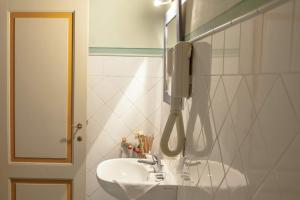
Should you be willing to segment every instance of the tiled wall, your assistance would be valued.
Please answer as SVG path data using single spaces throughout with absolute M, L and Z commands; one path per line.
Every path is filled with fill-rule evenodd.
M 186 200 L 203 199 L 240 200 L 246 199 L 265 200 L 296 200 L 300 199 L 300 81 L 300 0 L 291 1 L 287 1 L 266 12 L 207 37 L 200 41 L 194 43 L 193 62 L 193 89 L 192 98 L 186 101 L 184 113 L 187 132 L 192 131 L 199 148 L 205 146 L 204 131 L 208 132 L 213 135 L 214 143 L 212 151 L 206 158 L 198 158 L 204 160 L 200 165 L 187 167 L 187 171 L 196 172 L 192 177 L 194 181 L 195 190 L 180 189 L 178 193 L 179 199 Z M 228 170 L 226 166 L 240 171 L 246 177 L 247 185 L 245 189 L 238 192 L 231 188 L 234 181 L 228 178 Z M 205 190 L 208 195 L 199 196 L 195 193 L 202 180 L 210 181 L 208 185 L 218 182 L 219 187 L 215 188 L 210 187 Z M 223 170 L 218 175 L 211 173 L 211 167 L 206 160 L 212 160 L 220 162 L 223 166 Z M 168 106 L 164 105 L 162 109 L 164 118 L 168 112 Z M 221 176 L 220 181 L 214 180 L 217 176 Z M 222 191 L 220 185 L 228 190 Z
M 158 134 L 160 126 L 162 94 L 162 58 L 156 57 L 131 57 L 109 56 L 90 56 L 88 68 L 88 117 L 89 123 L 87 132 L 88 136 L 87 153 L 87 181 L 86 194 L 87 200 L 112 200 L 116 199 L 107 194 L 100 186 L 96 178 L 96 168 L 98 163 L 107 159 L 116 158 L 120 156 L 120 143 L 122 137 L 126 137 L 133 142 L 134 138 L 132 132 L 136 129 L 142 130 L 147 134 Z

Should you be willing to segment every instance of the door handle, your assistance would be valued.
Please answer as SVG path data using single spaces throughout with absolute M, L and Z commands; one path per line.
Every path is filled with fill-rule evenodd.
M 83 128 L 83 124 L 82 123 L 78 123 L 74 125 L 72 125 L 72 129 L 73 127 L 75 129 L 74 136 L 76 136 L 77 132 Z M 78 142 L 80 142 L 84 139 L 80 136 L 77 136 L 76 138 Z
M 71 126 L 77 130 L 79 130 L 83 128 L 83 124 L 82 123 L 78 123 L 78 124 Z
M 84 139 L 80 136 L 78 136 L 77 139 L 78 142 L 80 142 Z

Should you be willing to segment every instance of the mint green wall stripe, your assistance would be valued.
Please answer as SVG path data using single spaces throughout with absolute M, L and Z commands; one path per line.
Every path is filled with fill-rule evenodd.
M 256 9 L 274 0 L 242 0 L 242 1 L 234 6 L 230 9 L 226 11 L 222 14 L 216 17 L 207 23 L 206 23 L 198 28 L 194 31 L 190 33 L 186 33 L 185 40 L 190 40 L 212 29 L 222 25 L 230 21 L 248 13 L 251 11 Z
M 90 47 L 89 50 L 89 54 L 92 55 L 118 55 L 137 56 L 154 56 L 159 57 L 163 55 L 163 49 L 161 48 L 120 48 L 102 47 Z

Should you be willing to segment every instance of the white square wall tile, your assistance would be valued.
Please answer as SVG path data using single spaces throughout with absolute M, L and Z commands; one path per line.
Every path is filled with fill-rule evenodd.
M 150 121 L 146 120 L 137 126 L 139 130 L 143 131 L 144 134 L 149 136 L 153 136 L 157 134 L 158 131 L 159 133 L 159 130 L 155 128 L 153 124 Z
M 262 184 L 252 199 L 255 200 L 281 200 L 281 196 L 280 192 L 281 190 L 278 184 L 278 180 L 275 174 L 276 173 L 271 172 L 266 179 Z
M 227 190 L 229 191 L 230 199 L 231 200 L 248 200 L 249 193 L 248 192 L 248 184 L 246 175 L 243 169 L 241 160 L 239 154 L 234 160 L 232 164 L 229 169 L 225 169 L 226 173 L 226 177 L 221 186 L 225 184 L 227 185 Z M 233 178 L 233 174 L 240 174 L 238 182 L 237 180 Z
M 265 102 L 266 99 L 268 95 L 272 89 L 276 80 L 279 78 L 278 75 L 268 74 L 258 74 L 256 75 L 247 75 L 246 78 L 247 83 L 251 97 L 252 97 L 255 108 L 257 112 L 259 111 Z
M 278 79 L 275 84 L 273 89 L 267 98 L 266 102 L 259 114 L 258 118 L 260 122 L 262 132 L 266 140 L 268 151 L 269 149 L 269 156 L 273 163 L 277 162 L 281 158 L 282 154 L 294 139 L 295 135 L 299 133 L 299 123 L 296 118 L 295 113 L 293 110 L 284 87 L 281 79 Z
M 230 190 L 227 185 L 226 181 L 224 180 L 218 189 L 214 194 L 215 198 L 214 196 L 214 200 L 231 200 L 230 194 Z M 240 200 L 242 200 L 241 198 Z
M 205 135 L 205 131 L 210 131 L 206 129 L 208 128 L 204 128 L 206 122 L 202 121 L 202 124 L 199 116 L 198 114 L 196 117 L 196 121 L 192 120 L 194 119 L 189 118 L 190 122 L 191 120 L 193 125 L 194 123 L 193 135 L 190 136 L 193 137 L 192 141 L 194 141 L 195 146 L 192 148 L 199 149 L 205 149 L 207 144 L 206 138 Z M 188 131 L 187 133 L 187 138 L 188 136 Z M 190 146 L 192 145 L 191 143 Z M 210 127 L 209 129 L 211 129 Z M 207 120 L 207 117 L 206 118 Z M 205 129 L 207 130 L 204 130 Z
M 231 76 L 233 75 L 229 75 L 227 76 L 223 76 L 221 79 L 221 80 L 224 85 L 226 93 L 227 101 L 228 99 L 228 104 L 231 105 L 234 98 L 241 84 L 242 76 L 238 75 Z
M 261 61 L 262 68 L 262 72 L 286 72 L 290 70 L 291 39 L 292 35 L 293 1 L 288 1 L 288 2 L 265 13 L 264 16 L 263 37 L 262 56 L 262 63 Z
M 145 116 L 150 116 L 148 115 L 152 113 L 161 105 L 162 101 L 162 80 L 160 83 L 156 85 L 143 96 L 142 96 L 134 102 L 133 102 L 136 106 L 142 113 Z
M 120 92 L 117 94 L 111 99 L 107 102 L 108 107 L 119 117 L 121 117 L 129 110 L 133 110 L 134 108 L 134 106 L 128 98 L 121 92 Z
M 94 141 L 90 143 L 88 143 L 89 149 L 87 152 L 87 169 L 91 169 L 97 164 L 100 162 L 102 157 L 106 154 L 111 151 L 111 150 L 116 144 L 116 143 L 110 136 L 108 132 L 104 131 L 102 131 Z
M 294 111 L 296 113 L 298 120 L 299 125 L 300 123 L 300 92 L 299 88 L 300 84 L 300 74 L 298 73 L 296 74 L 286 74 L 282 75 L 288 95 L 292 104 Z
M 291 145 L 288 150 L 282 157 L 276 169 L 279 174 L 282 173 L 294 174 L 299 176 L 300 174 L 300 160 L 298 159 L 300 150 L 300 134 L 298 134 L 298 135 L 294 140 L 294 141 Z M 300 178 L 298 181 L 300 182 Z M 291 182 L 290 185 L 292 185 Z M 300 186 L 300 184 L 297 185 Z M 299 191 L 300 193 L 300 190 Z
M 254 122 L 255 118 L 255 110 L 250 93 L 248 88 L 247 83 L 245 78 L 242 78 L 242 79 L 234 97 L 233 98 L 231 105 L 230 111 L 235 129 L 236 130 L 236 134 L 238 141 L 239 144 L 241 144 L 246 135 L 249 133 L 251 127 Z
M 296 0 L 295 2 L 295 6 L 294 23 L 293 27 L 294 33 L 293 31 L 292 52 L 292 61 L 291 70 L 296 72 L 300 72 L 300 59 L 299 55 L 300 51 L 300 36 L 299 38 L 300 32 L 300 1 L 298 0 Z
M 94 87 L 101 83 L 101 81 L 105 80 L 104 79 L 104 76 L 100 75 L 88 75 L 87 80 L 87 88 L 90 89 L 94 89 Z
M 238 142 L 236 137 L 234 125 L 233 126 L 232 120 L 230 115 L 228 115 L 227 119 L 226 119 L 223 127 L 222 128 L 218 138 L 219 140 L 221 150 L 222 154 L 223 162 L 229 166 L 230 166 L 238 152 Z
M 162 77 L 162 58 L 160 57 L 127 57 L 109 56 L 105 56 L 107 57 L 103 57 L 103 71 L 104 75 L 109 76 L 122 76 L 147 77 Z
M 195 56 L 196 54 L 195 59 L 192 59 L 193 73 L 194 71 L 196 72 L 192 74 L 199 74 L 197 75 L 204 74 L 210 74 L 212 69 L 211 66 L 211 61 L 212 51 L 211 42 L 212 38 L 213 37 L 209 36 L 193 44 L 193 53 Z M 193 55 L 192 58 L 194 58 Z M 196 71 L 197 69 L 197 73 Z
M 179 187 L 177 193 L 175 198 L 174 196 L 174 200 L 176 199 L 179 200 L 183 199 L 194 200 L 199 200 L 199 196 L 201 196 L 201 199 L 204 200 L 211 200 L 212 198 L 211 194 L 206 193 L 202 191 L 202 189 L 195 187 L 185 186 L 181 186 L 183 187 Z M 159 198 L 157 199 L 161 199 L 163 198 Z
M 161 78 L 153 77 L 138 77 L 135 79 L 139 80 L 140 84 L 147 90 L 149 90 L 154 87 L 157 83 L 161 81 Z
M 142 58 L 134 57 L 130 57 L 112 56 L 104 56 L 103 58 L 102 56 L 103 68 L 103 72 L 105 76 L 134 76 L 143 65 L 143 60 Z
M 103 75 L 103 66 L 102 57 L 98 56 L 89 56 L 88 59 L 88 63 L 87 74 L 90 75 Z
M 88 120 L 95 112 L 95 111 L 101 107 L 103 107 L 104 103 L 102 99 L 98 96 L 96 94 L 93 90 L 89 89 L 87 89 L 87 114 Z
M 187 137 L 193 137 L 194 145 L 195 143 L 195 148 L 200 149 L 198 150 L 205 148 L 209 141 L 207 140 L 212 140 L 211 144 L 215 141 L 217 134 L 216 132 L 214 119 L 212 113 L 212 109 L 210 105 L 209 92 L 206 88 L 204 80 L 202 77 L 199 77 L 200 80 L 202 80 L 200 84 L 198 84 L 198 88 L 193 92 L 192 97 L 185 106 L 185 109 L 183 113 L 184 123 L 186 129 L 186 133 Z M 208 138 L 210 135 L 211 139 Z M 189 149 L 187 147 L 187 152 Z
M 86 192 L 88 196 L 92 195 L 100 186 L 100 185 L 97 180 L 96 173 L 96 168 L 95 168 L 92 170 L 87 172 L 86 177 Z
M 234 159 L 230 166 L 224 165 L 224 167 L 226 174 L 226 181 L 229 187 L 234 188 L 234 185 L 235 187 L 237 183 L 232 177 L 233 174 L 238 173 L 240 174 L 239 181 L 239 186 L 244 188 L 248 190 L 248 180 L 246 174 L 246 173 L 243 162 L 242 161 L 240 150 L 238 150 Z M 245 195 L 246 197 L 246 194 Z
M 140 98 L 141 97 L 145 95 L 149 90 L 140 79 L 136 78 L 134 78 L 129 82 L 128 86 L 123 88 L 122 91 L 127 97 L 129 99 L 133 102 L 134 102 Z
M 214 99 L 214 98 L 216 91 L 217 87 L 219 84 L 221 80 L 220 77 L 222 76 L 208 76 L 204 77 L 205 81 L 205 85 L 209 93 L 210 100 Z
M 131 83 L 133 79 L 133 77 L 128 76 L 130 77 L 125 76 L 127 77 L 122 77 L 114 76 L 112 77 L 105 77 L 107 78 L 113 83 L 111 84 L 115 84 L 121 91 L 127 90 L 125 89 L 128 88 Z
M 207 163 L 202 171 L 202 172 L 199 177 L 200 177 L 197 185 L 199 187 L 207 193 L 208 197 L 212 197 L 211 196 L 213 193 L 211 178 L 211 172 L 210 174 L 208 163 Z M 199 196 L 198 197 L 199 199 Z
M 135 74 L 136 77 L 154 77 L 161 78 L 163 75 L 163 58 L 161 57 L 154 57 L 152 58 L 146 57 L 143 58 L 143 63 L 139 69 L 138 73 Z
M 85 200 L 102 200 L 100 199 L 107 200 L 117 200 L 117 199 L 109 194 L 100 186 L 99 186 L 96 191 L 89 196 L 88 199 Z
M 253 170 L 257 169 L 258 170 L 267 172 L 268 170 L 272 168 L 273 164 L 273 162 L 269 155 L 270 153 L 268 149 L 267 143 L 263 134 L 260 127 L 260 123 L 258 119 L 255 124 L 253 126 L 248 136 L 241 146 L 242 150 L 245 168 L 249 170 Z
M 213 123 L 212 118 L 210 107 L 209 91 L 206 85 L 207 85 L 206 80 L 204 76 L 195 76 L 193 84 L 192 97 L 187 102 L 185 106 L 184 117 L 185 124 L 187 137 L 193 137 L 195 145 L 199 147 L 198 149 L 203 149 L 200 147 L 205 147 L 207 139 L 205 136 L 207 134 L 212 135 L 213 141 L 216 137 L 215 128 Z
M 117 94 L 120 90 L 120 85 L 114 80 L 116 80 L 115 78 L 107 77 L 106 76 L 105 80 L 104 80 L 93 89 L 94 93 L 101 99 L 105 102 L 107 102 Z
M 96 140 L 94 139 L 97 138 L 102 131 L 103 131 L 103 127 L 99 126 L 97 121 L 93 119 L 90 119 L 89 122 L 87 129 L 87 140 L 90 144 L 91 143 Z M 87 149 L 88 151 L 91 147 L 91 145 L 87 145 Z
M 133 107 L 132 109 L 128 109 L 122 116 L 121 119 L 128 128 L 133 131 L 142 127 L 138 126 L 147 119 L 145 117 L 137 108 Z
M 224 60 L 224 74 L 237 74 L 239 73 L 239 69 L 240 43 L 240 24 L 237 24 L 225 30 L 225 41 Z
M 279 164 L 276 169 L 280 187 L 281 187 L 282 195 L 284 199 L 292 199 L 293 196 L 300 196 L 300 162 L 298 158 L 299 157 L 300 147 L 300 140 L 299 133 L 296 139 L 295 139 L 293 143 L 290 147 L 288 151 L 284 154 Z
M 127 137 L 132 131 L 126 125 L 121 118 L 114 114 L 112 114 L 108 120 L 104 127 L 104 130 L 109 133 L 109 135 L 112 139 L 118 143 L 121 142 L 122 137 Z
M 199 41 L 200 42 L 196 42 L 193 44 L 192 59 L 191 64 L 192 62 L 192 68 L 193 74 L 194 76 L 198 76 L 202 74 L 207 74 L 205 75 L 211 74 L 211 69 L 212 71 L 211 64 L 211 52 L 212 52 L 211 48 L 211 44 L 207 42 Z
M 262 29 L 263 21 L 263 15 L 259 15 L 246 21 L 241 23 L 241 30 L 240 51 L 240 63 L 239 72 L 243 74 L 247 74 L 260 71 L 259 70 L 260 65 L 261 49 L 262 35 L 263 27 Z
M 211 77 L 209 76 L 207 76 L 201 75 L 200 68 L 202 67 L 195 67 L 195 69 L 193 69 L 192 88 L 191 94 L 191 98 L 187 100 L 191 101 L 195 101 L 195 104 L 193 105 L 200 104 L 208 104 L 209 94 L 210 84 L 210 80 L 207 80 Z
M 157 110 L 152 113 L 148 116 L 147 115 L 147 120 L 149 120 L 155 127 L 156 128 L 159 130 L 161 126 L 161 109 L 162 109 L 160 105 Z
M 258 123 L 256 123 L 251 131 L 244 141 L 240 148 L 241 156 L 241 162 L 243 170 L 240 171 L 245 175 L 247 180 L 248 188 L 249 195 L 253 195 L 259 187 L 263 181 L 265 176 L 269 172 L 273 165 L 267 151 L 267 147 L 265 143 L 262 135 L 259 129 Z
M 108 121 L 113 113 L 111 109 L 108 106 L 104 105 L 95 111 L 95 113 L 89 119 L 89 123 L 87 127 L 88 141 L 90 142 L 94 141 L 97 136 L 103 131 L 105 126 Z
M 216 140 L 211 153 L 208 159 L 208 167 L 211 177 L 210 177 L 212 185 L 212 191 L 215 193 L 220 186 L 224 179 L 225 175 L 225 168 L 224 170 L 222 155 L 220 147 L 218 140 Z M 217 176 L 215 175 L 218 174 Z
M 121 156 L 120 145 L 122 137 L 128 137 L 133 143 L 135 140 L 132 133 L 133 129 L 139 129 L 143 130 L 148 134 L 158 135 L 160 126 L 161 112 L 160 108 L 162 100 L 162 58 L 138 57 L 130 57 L 96 56 L 90 59 L 88 82 L 88 111 L 89 125 L 87 129 L 88 140 L 87 149 L 87 200 L 95 200 L 101 198 L 109 199 L 113 200 L 114 198 L 109 196 L 102 190 L 95 177 L 95 170 L 99 162 L 109 159 L 116 158 Z
M 213 34 L 212 39 L 212 67 L 211 65 L 212 71 L 211 69 L 212 74 L 221 74 L 223 73 L 224 55 L 224 31 L 223 31 Z
M 229 106 L 228 104 L 224 85 L 222 81 L 220 81 L 217 87 L 216 92 L 211 104 L 213 117 L 214 117 L 215 126 L 217 134 L 218 134 L 223 125 L 229 110 Z

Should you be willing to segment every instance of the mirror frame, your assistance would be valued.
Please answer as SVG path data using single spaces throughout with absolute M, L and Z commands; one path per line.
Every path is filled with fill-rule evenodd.
M 184 36 L 182 26 L 182 13 L 181 0 L 175 0 L 167 11 L 165 16 L 164 25 L 164 41 L 163 46 L 164 44 L 163 61 L 163 101 L 169 104 L 171 104 L 171 96 L 169 95 L 167 91 L 168 91 L 166 80 L 166 60 L 167 62 L 166 56 L 167 44 L 168 36 L 168 32 L 167 27 L 170 22 L 175 18 L 176 18 L 176 30 L 177 42 L 180 41 L 184 41 Z

